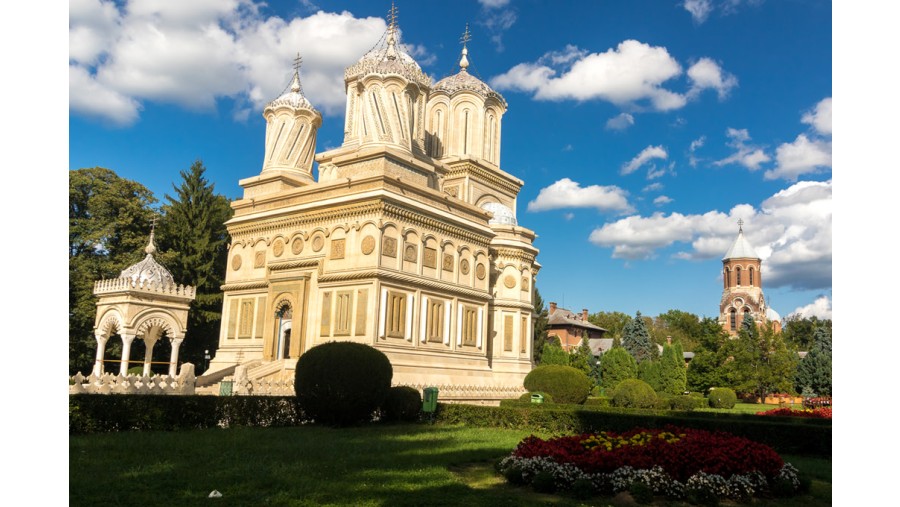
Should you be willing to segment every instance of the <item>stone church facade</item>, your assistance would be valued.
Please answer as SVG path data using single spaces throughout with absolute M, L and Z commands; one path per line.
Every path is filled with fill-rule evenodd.
M 508 105 L 501 95 L 467 72 L 467 50 L 464 45 L 459 72 L 434 83 L 402 48 L 395 19 L 378 45 L 345 71 L 346 107 L 343 144 L 338 148 L 316 153 L 316 133 L 323 117 L 303 95 L 298 66 L 288 91 L 266 106 L 265 156 L 260 174 L 239 181 L 245 195 L 233 203 L 234 217 L 226 224 L 232 240 L 229 250 L 219 347 L 208 372 L 233 368 L 248 379 L 292 379 L 297 358 L 313 346 L 330 341 L 353 341 L 370 345 L 386 353 L 394 368 L 394 385 L 439 386 L 442 399 L 493 400 L 519 395 L 525 375 L 532 369 L 533 287 L 539 268 L 534 232 L 518 225 L 514 212 L 522 180 L 500 169 L 501 121 Z M 318 178 L 313 178 L 313 161 L 318 163 Z

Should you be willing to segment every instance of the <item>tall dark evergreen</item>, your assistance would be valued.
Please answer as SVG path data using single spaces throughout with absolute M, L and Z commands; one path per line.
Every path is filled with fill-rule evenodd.
M 543 299 L 535 286 L 534 295 L 534 302 L 533 337 L 533 360 L 535 364 L 540 364 L 544 347 L 547 342 L 548 319 L 548 312 L 544 305 Z
M 792 391 L 797 365 L 797 353 L 787 346 L 781 333 L 776 332 L 770 323 L 759 327 L 750 319 L 744 319 L 736 340 L 729 340 L 724 349 L 734 360 L 726 362 L 727 376 L 733 389 L 740 393 L 750 393 L 763 401 L 769 393 L 787 393 Z
M 571 354 L 569 360 L 569 365 L 585 372 L 590 377 L 593 368 L 596 362 L 589 344 L 587 333 L 584 333 L 580 344 Z
M 93 365 L 96 349 L 93 327 L 96 314 L 96 300 L 93 295 L 94 282 L 101 279 L 117 278 L 122 270 L 143 258 L 151 226 L 152 206 L 156 201 L 151 192 L 139 183 L 122 178 L 110 169 L 96 167 L 71 170 L 69 174 L 69 373 L 89 373 Z M 116 357 L 116 348 L 121 348 L 121 342 L 111 339 L 107 345 L 107 357 Z
M 639 363 L 648 360 L 656 359 L 658 350 L 655 344 L 651 340 L 646 324 L 639 311 L 637 311 L 635 318 L 628 323 L 623 331 L 622 345 Z
M 159 240 L 162 261 L 178 283 L 194 285 L 197 293 L 188 317 L 188 327 L 184 343 L 181 348 L 180 359 L 195 364 L 200 371 L 204 360 L 204 351 L 208 349 L 212 353 L 217 346 L 222 307 L 222 294 L 220 287 L 224 281 L 228 247 L 230 239 L 224 224 L 233 214 L 227 198 L 215 193 L 214 185 L 204 177 L 206 169 L 200 160 L 192 164 L 189 170 L 180 172 L 182 180 L 177 187 L 173 182 L 174 196 L 166 195 L 166 204 L 162 206 L 163 217 L 160 223 Z
M 830 329 L 822 325 L 817 328 L 813 345 L 806 357 L 801 360 L 797 368 L 795 386 L 798 392 L 805 395 L 831 396 L 832 378 L 832 342 Z

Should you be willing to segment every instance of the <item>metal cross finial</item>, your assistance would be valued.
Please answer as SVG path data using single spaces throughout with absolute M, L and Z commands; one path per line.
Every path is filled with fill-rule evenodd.
M 466 28 L 464 34 L 461 36 L 460 41 L 463 45 L 465 47 L 467 43 L 471 40 L 471 35 L 469 29 L 469 25 L 470 24 L 466 23 Z
M 739 219 L 738 222 L 739 228 L 739 232 L 742 232 L 742 226 L 744 223 L 745 222 L 741 219 Z
M 396 6 L 392 0 L 391 10 L 390 8 L 388 16 L 389 23 L 390 28 L 396 28 L 396 23 L 398 12 Z
M 302 65 L 303 60 L 298 51 L 296 58 L 294 60 L 294 68 L 295 72 L 299 73 L 299 71 Z
M 155 230 L 155 227 L 157 223 L 158 218 L 157 216 L 153 216 L 153 217 L 151 220 L 151 236 L 152 236 Z

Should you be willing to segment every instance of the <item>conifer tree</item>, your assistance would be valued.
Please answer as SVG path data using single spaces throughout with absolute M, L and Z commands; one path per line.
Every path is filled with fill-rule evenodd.
M 224 224 L 233 215 L 227 198 L 215 193 L 214 185 L 205 178 L 206 169 L 202 161 L 196 160 L 188 170 L 179 172 L 182 179 L 177 187 L 173 182 L 174 196 L 165 195 L 166 203 L 161 210 L 164 214 L 160 224 L 159 244 L 162 260 L 178 283 L 194 285 L 196 289 L 196 298 L 192 303 L 188 318 L 188 329 L 179 355 L 181 360 L 195 364 L 198 371 L 203 363 L 205 350 L 214 351 L 217 347 L 222 308 L 222 293 L 220 288 L 224 281 L 228 248 L 230 239 Z
M 683 353 L 680 344 L 676 343 L 675 345 L 664 344 L 662 356 L 657 362 L 658 388 L 654 386 L 654 389 L 659 393 L 666 393 L 674 395 L 680 395 L 685 391 L 687 371 L 683 358 Z
M 810 392 L 820 396 L 831 396 L 832 372 L 832 346 L 831 333 L 823 324 L 816 329 L 813 345 L 806 357 L 800 360 L 797 370 L 795 385 L 798 392 Z
M 550 336 L 544 346 L 540 364 L 545 365 L 555 364 L 560 365 L 569 366 L 570 360 L 570 354 L 565 351 L 560 344 L 558 338 L 554 336 Z
M 639 310 L 634 317 L 626 326 L 623 332 L 622 346 L 640 363 L 646 360 L 654 360 L 657 356 L 657 347 L 651 340 L 649 332 Z
M 587 333 L 585 332 L 579 345 L 572 353 L 569 359 L 569 365 L 584 371 L 589 377 L 595 361 L 593 354 L 590 347 Z
M 600 360 L 601 376 L 601 385 L 608 393 L 618 385 L 621 381 L 631 378 L 637 378 L 637 364 L 633 356 L 626 351 L 623 347 L 613 347 L 602 355 Z
M 787 347 L 781 334 L 776 332 L 770 323 L 759 326 L 750 319 L 744 319 L 736 340 L 730 340 L 725 347 L 726 351 L 734 360 L 727 362 L 727 378 L 736 392 L 751 393 L 763 401 L 769 393 L 792 391 L 796 371 L 797 357 L 796 352 Z
M 534 295 L 534 308 L 533 331 L 533 360 L 535 364 L 541 364 L 543 350 L 547 342 L 548 318 L 548 312 L 544 305 L 543 299 L 535 286 Z

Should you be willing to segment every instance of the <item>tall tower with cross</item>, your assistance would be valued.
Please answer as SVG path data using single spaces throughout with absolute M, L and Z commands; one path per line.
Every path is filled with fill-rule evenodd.
M 739 229 L 737 237 L 723 258 L 723 291 L 720 303 L 719 322 L 730 335 L 736 336 L 743 322 L 748 319 L 760 324 L 766 321 L 768 310 L 762 288 L 761 259 L 744 235 L 743 230 L 744 221 L 739 218 L 738 223 Z

